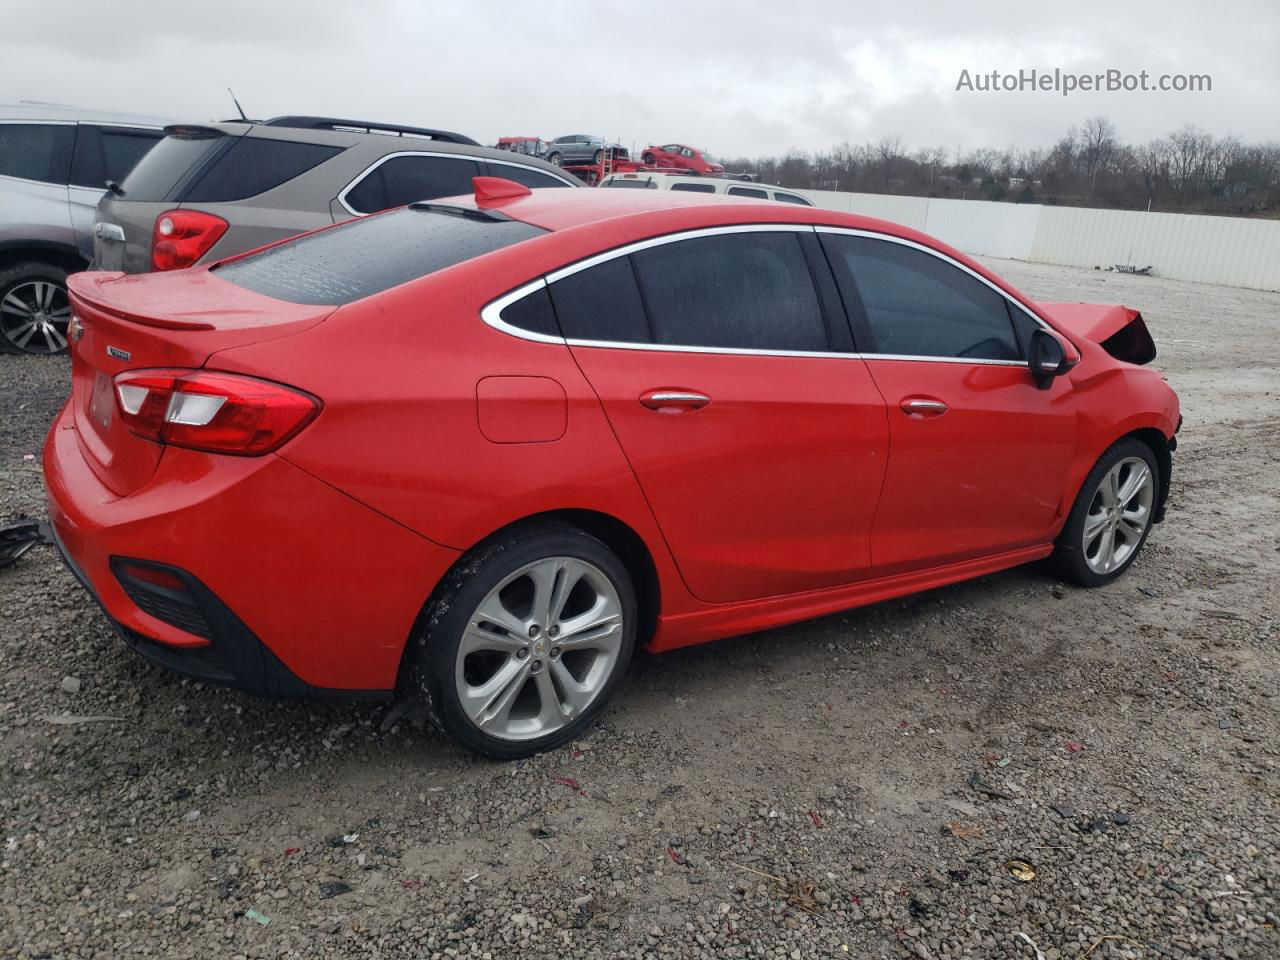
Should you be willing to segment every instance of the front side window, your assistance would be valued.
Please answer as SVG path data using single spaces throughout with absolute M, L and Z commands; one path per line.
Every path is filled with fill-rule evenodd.
M 804 198 L 797 195 L 779 191 L 775 191 L 774 196 L 774 200 L 781 202 L 789 203 L 808 206 L 812 206 L 811 202 Z
M 63 124 L 0 124 L 0 175 L 62 185 L 68 184 L 76 126 Z
M 821 309 L 799 238 L 794 232 L 742 232 L 681 240 L 638 251 L 631 255 L 655 344 L 737 349 L 804 351 L 827 351 L 829 343 Z
M 674 182 L 670 188 L 673 191 L 707 193 L 715 193 L 715 185 L 708 183 Z
M 886 240 L 848 235 L 824 234 L 821 241 L 830 255 L 846 304 L 861 303 L 874 343 L 874 352 L 902 356 L 1017 361 L 1024 356 L 1015 337 L 1005 297 L 969 274 L 931 253 Z
M 464 158 L 406 155 L 391 158 L 378 165 L 345 194 L 345 201 L 354 212 L 366 214 L 421 201 L 473 193 L 472 179 L 482 174 L 476 161 Z

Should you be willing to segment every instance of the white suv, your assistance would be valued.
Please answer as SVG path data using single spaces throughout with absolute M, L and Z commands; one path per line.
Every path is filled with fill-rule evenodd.
M 66 274 L 86 268 L 92 256 L 95 209 L 109 182 L 118 184 L 162 136 L 163 119 L 39 104 L 0 105 L 0 349 L 41 355 L 64 351 L 70 314 L 65 285 Z
M 814 207 L 813 202 L 800 194 L 777 186 L 732 179 L 703 176 L 681 176 L 655 172 L 614 173 L 603 180 L 599 186 L 618 188 L 658 189 L 745 197 L 753 199 L 766 199 Z

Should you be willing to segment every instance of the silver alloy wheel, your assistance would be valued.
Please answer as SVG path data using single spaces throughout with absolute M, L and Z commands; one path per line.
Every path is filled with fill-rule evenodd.
M 71 308 L 65 288 L 53 281 L 41 279 L 20 283 L 11 288 L 0 302 L 0 331 L 11 344 L 24 352 L 36 354 L 52 354 L 60 352 L 67 347 L 67 330 L 71 315 Z
M 1107 472 L 1096 490 L 1083 523 L 1083 546 L 1085 560 L 1091 570 L 1098 574 L 1109 574 L 1127 562 L 1138 548 L 1151 519 L 1155 492 L 1154 477 L 1147 463 L 1139 457 L 1128 457 L 1117 462 Z
M 455 685 L 461 708 L 478 730 L 502 740 L 529 740 L 550 735 L 580 716 L 604 689 L 618 662 L 624 633 L 622 605 L 616 589 L 604 572 L 590 562 L 572 557 L 550 557 L 525 565 L 495 586 L 468 619 L 455 662 Z

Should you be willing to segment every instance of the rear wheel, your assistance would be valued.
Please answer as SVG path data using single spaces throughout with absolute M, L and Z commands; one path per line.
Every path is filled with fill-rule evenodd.
M 67 333 L 71 312 L 66 285 L 67 270 L 55 265 L 37 262 L 23 262 L 0 271 L 0 344 L 13 352 L 44 355 L 61 353 L 67 348 Z
M 602 542 L 570 525 L 547 523 L 515 530 L 477 548 L 459 563 L 433 599 L 416 640 L 413 680 L 435 723 L 471 750 L 493 758 L 518 759 L 556 746 L 578 735 L 606 703 L 621 682 L 635 645 L 636 597 L 626 568 Z
M 604 150 L 599 150 L 595 153 L 593 162 L 598 165 L 603 163 L 604 157 Z
M 1160 484 L 1159 468 L 1151 449 L 1138 439 L 1128 438 L 1113 445 L 1099 460 L 1087 476 L 1056 546 L 1052 561 L 1064 578 L 1083 586 L 1098 586 L 1116 579 L 1134 562 L 1150 531 Z

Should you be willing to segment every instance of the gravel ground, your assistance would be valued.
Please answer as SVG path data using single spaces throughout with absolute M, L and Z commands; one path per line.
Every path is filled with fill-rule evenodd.
M 813 622 L 636 662 L 617 702 L 575 746 L 511 765 L 479 761 L 374 705 L 275 705 L 165 675 L 128 652 L 49 549 L 36 550 L 0 578 L 0 954 L 19 957 L 708 957 L 1035 958 L 1280 958 L 1280 575 L 1280 356 L 1280 295 L 1004 261 L 992 265 L 1037 298 L 1128 302 L 1145 310 L 1187 418 L 1176 463 L 1170 514 L 1127 576 L 1101 591 L 1074 590 L 1032 567 Z M 38 446 L 66 387 L 66 362 L 0 356 L 0 522 L 43 511 Z

